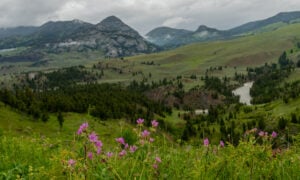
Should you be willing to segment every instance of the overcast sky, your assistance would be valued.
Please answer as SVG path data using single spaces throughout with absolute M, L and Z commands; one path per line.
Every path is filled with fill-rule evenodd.
M 228 29 L 242 24 L 247 22 L 266 18 L 274 15 L 280 12 L 300 10 L 300 0 L 0 0 L 0 27 L 12 27 L 22 25 L 40 25 L 50 20 L 67 20 L 78 19 L 96 24 L 106 17 L 111 15 L 115 15 L 121 19 L 127 24 L 137 30 L 143 35 L 154 28 L 160 26 L 166 26 L 194 30 L 201 24 L 220 29 Z

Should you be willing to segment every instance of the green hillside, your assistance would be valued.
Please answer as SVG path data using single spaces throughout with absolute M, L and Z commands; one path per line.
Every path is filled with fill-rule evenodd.
M 72 139 L 79 125 L 84 122 L 88 122 L 93 129 L 100 133 L 101 136 L 110 138 L 112 137 L 121 135 L 122 130 L 132 127 L 123 120 L 113 121 L 100 121 L 86 114 L 70 113 L 63 113 L 64 120 L 62 129 L 60 128 L 59 123 L 57 119 L 57 114 L 54 113 L 49 115 L 49 119 L 46 123 L 36 119 L 23 113 L 4 105 L 2 102 L 0 105 L 0 134 L 6 136 L 14 136 L 18 137 L 22 136 L 29 137 L 45 137 L 50 138 L 53 140 L 57 139 L 61 140 L 65 140 Z
M 291 24 L 274 30 L 270 32 L 265 32 L 257 34 L 224 41 L 198 43 L 181 47 L 173 50 L 150 54 L 130 57 L 126 57 L 125 60 L 114 59 L 106 60 L 99 60 L 102 62 L 118 69 L 122 69 L 123 74 L 108 72 L 108 76 L 104 77 L 103 81 L 106 81 L 119 79 L 121 81 L 125 81 L 138 78 L 132 76 L 132 73 L 142 71 L 146 77 L 150 72 L 152 77 L 148 80 L 157 80 L 165 78 L 176 78 L 176 76 L 181 75 L 185 77 L 188 77 L 194 74 L 199 77 L 204 76 L 207 69 L 222 67 L 222 71 L 214 71 L 212 75 L 223 76 L 233 76 L 235 72 L 245 72 L 246 67 L 252 67 L 262 65 L 266 63 L 277 62 L 279 55 L 284 51 L 295 47 L 296 43 L 300 41 L 300 31 L 299 33 L 300 24 Z M 192 83 L 194 84 L 201 83 L 200 80 Z

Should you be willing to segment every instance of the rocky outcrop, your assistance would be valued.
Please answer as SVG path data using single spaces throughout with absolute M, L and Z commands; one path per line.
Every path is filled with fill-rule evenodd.
M 48 22 L 37 28 L 33 33 L 22 38 L 7 38 L 0 43 L 0 48 L 4 49 L 9 48 L 23 46 L 29 46 L 37 48 L 35 49 L 41 48 L 53 53 L 73 50 L 81 51 L 86 49 L 103 51 L 107 57 L 117 57 L 130 56 L 142 53 L 151 53 L 160 50 L 157 46 L 147 41 L 136 31 L 124 23 L 118 18 L 114 16 L 109 16 L 99 23 L 95 25 L 78 20 L 66 21 Z

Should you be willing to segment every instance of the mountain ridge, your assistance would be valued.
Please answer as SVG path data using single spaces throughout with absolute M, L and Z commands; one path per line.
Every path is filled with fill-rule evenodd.
M 262 26 L 266 26 L 271 24 L 281 22 L 288 23 L 292 20 L 300 18 L 300 11 L 294 11 L 290 12 L 281 12 L 271 17 L 265 19 L 254 21 L 249 22 L 236 27 L 228 30 L 229 32 L 235 34 L 239 34 L 242 32 L 248 32 L 257 29 Z
M 137 54 L 155 52 L 159 50 L 157 46 L 148 42 L 135 30 L 126 24 L 121 20 L 115 16 L 109 16 L 97 24 L 91 24 L 80 20 L 62 21 L 49 21 L 38 27 L 32 33 L 16 38 L 16 36 L 8 37 L 4 38 L 0 43 L 0 47 L 2 49 L 15 47 L 28 46 L 40 49 L 46 49 L 47 52 L 58 53 L 66 51 L 99 50 L 103 51 L 107 57 L 119 57 L 135 55 Z
M 37 27 L 33 26 L 28 27 L 24 26 L 6 29 L 4 28 L 0 29 L 0 49 L 19 47 L 26 46 L 50 48 L 51 52 L 59 52 L 80 49 L 102 50 L 105 54 L 105 56 L 118 57 L 135 55 L 141 53 L 147 53 L 156 52 L 163 48 L 172 48 L 197 42 L 211 41 L 229 39 L 237 37 L 265 31 L 270 31 L 290 23 L 300 22 L 300 11 L 294 11 L 290 12 L 283 12 L 279 13 L 274 16 L 265 19 L 249 22 L 227 30 L 221 30 L 201 25 L 194 31 L 165 27 L 159 27 L 152 30 L 146 34 L 146 38 L 142 37 L 137 31 L 126 24 L 116 16 L 108 16 L 97 24 L 93 24 L 76 19 L 68 21 L 49 21 Z M 277 23 L 279 24 L 270 28 L 265 28 Z
M 204 25 L 200 25 L 195 31 L 189 31 L 191 32 L 171 39 L 166 41 L 165 40 L 163 44 L 158 40 L 161 39 L 160 32 L 156 32 L 156 34 L 150 33 L 153 31 L 158 29 L 154 29 L 148 33 L 147 39 L 151 42 L 157 45 L 169 48 L 172 48 L 180 46 L 197 42 L 202 42 L 216 40 L 228 39 L 233 38 L 237 36 L 242 36 L 248 34 L 259 32 L 259 30 L 270 25 L 277 23 L 289 24 L 291 21 L 299 19 L 300 22 L 300 11 L 293 11 L 289 12 L 281 12 L 271 17 L 265 19 L 249 22 L 233 28 L 226 30 L 219 30 L 215 28 L 208 27 Z M 164 34 L 169 34 L 165 30 Z M 158 36 L 154 36 L 157 35 L 158 33 Z M 273 30 L 275 29 L 270 29 Z

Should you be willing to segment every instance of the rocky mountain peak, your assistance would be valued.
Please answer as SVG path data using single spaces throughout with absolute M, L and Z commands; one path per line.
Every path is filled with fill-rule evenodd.
M 219 31 L 217 29 L 211 28 L 207 26 L 203 25 L 200 25 L 196 31 L 196 32 L 209 31 Z
M 111 32 L 120 31 L 133 31 L 133 29 L 132 29 L 118 18 L 119 17 L 113 16 L 109 16 L 96 25 L 97 29 L 101 31 L 107 31 Z

